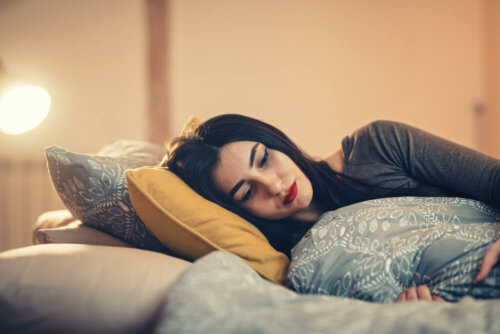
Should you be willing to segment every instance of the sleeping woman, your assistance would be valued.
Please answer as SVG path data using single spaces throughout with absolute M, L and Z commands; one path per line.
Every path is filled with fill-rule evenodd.
M 500 292 L 500 210 L 500 161 L 408 125 L 389 121 L 372 122 L 343 139 L 340 146 L 323 159 L 314 159 L 299 149 L 283 132 L 271 125 L 242 115 L 228 114 L 215 117 L 201 124 L 191 136 L 175 138 L 162 165 L 175 173 L 202 196 L 241 216 L 259 228 L 275 248 L 291 257 L 288 279 L 290 288 L 303 293 L 320 293 L 381 302 L 417 300 L 456 301 L 467 295 L 477 298 L 500 298 Z

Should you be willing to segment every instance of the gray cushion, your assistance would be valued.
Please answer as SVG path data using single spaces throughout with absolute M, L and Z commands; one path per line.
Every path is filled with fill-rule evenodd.
M 164 154 L 163 147 L 150 143 L 141 141 L 121 140 L 105 146 L 96 154 L 84 154 L 71 152 L 58 146 L 52 146 L 45 149 L 50 175 L 55 188 L 62 201 L 75 218 L 81 220 L 83 224 L 97 228 L 123 240 L 137 247 L 166 253 L 170 253 L 145 226 L 138 216 L 130 201 L 127 184 L 124 174 L 124 170 L 147 166 L 153 166 L 160 162 Z

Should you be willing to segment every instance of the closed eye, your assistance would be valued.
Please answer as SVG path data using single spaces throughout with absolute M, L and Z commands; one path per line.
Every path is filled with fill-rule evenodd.
M 259 168 L 263 168 L 268 162 L 269 156 L 269 152 L 267 148 L 268 147 L 264 147 L 264 153 L 259 163 L 258 164 Z M 249 200 L 252 196 L 255 189 L 255 185 L 251 184 L 253 185 L 250 185 L 244 196 L 241 198 L 240 202 L 245 202 Z
M 254 186 L 255 185 L 251 185 L 241 200 L 241 202 L 245 202 L 249 199 L 250 199 L 253 192 Z

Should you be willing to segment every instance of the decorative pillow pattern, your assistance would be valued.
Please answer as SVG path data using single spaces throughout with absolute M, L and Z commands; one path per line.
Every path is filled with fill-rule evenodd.
M 130 201 L 127 185 L 124 174 L 125 169 L 156 165 L 165 153 L 162 147 L 151 143 L 139 141 L 122 140 L 106 146 L 97 154 L 78 154 L 57 146 L 48 147 L 45 151 L 49 170 L 54 186 L 62 201 L 75 218 L 79 219 L 85 224 L 101 230 L 119 238 L 135 246 L 149 250 L 170 253 L 145 226 L 138 216 Z
M 151 231 L 170 249 L 180 255 L 190 259 L 195 259 L 215 250 L 225 250 L 239 256 L 263 276 L 278 283 L 283 283 L 286 277 L 289 263 L 287 256 L 273 248 L 263 234 L 253 225 L 240 217 L 216 204 L 205 199 L 199 195 L 174 174 L 166 169 L 158 168 L 140 168 L 135 170 L 127 170 L 126 175 L 132 202 L 142 220 Z
M 432 294 L 440 296 L 448 301 L 457 301 L 466 296 L 477 298 L 500 298 L 500 264 L 494 265 L 487 279 L 479 283 L 474 282 L 481 262 L 489 246 L 500 237 L 500 211 L 489 205 L 479 201 L 455 197 L 393 197 L 365 201 L 324 213 L 319 220 L 293 249 L 288 281 L 295 291 L 308 294 L 326 294 L 377 302 L 394 303 L 403 289 L 413 286 L 426 285 Z

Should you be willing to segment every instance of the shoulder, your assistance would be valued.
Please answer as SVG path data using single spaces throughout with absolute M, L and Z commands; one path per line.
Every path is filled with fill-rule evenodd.
M 411 128 L 411 126 L 407 124 L 400 122 L 388 120 L 376 120 L 369 123 L 360 129 L 364 129 L 370 131 L 390 131 L 395 130 L 406 129 Z
M 385 120 L 375 120 L 356 130 L 352 133 L 351 137 L 357 140 L 382 141 L 387 143 L 395 141 L 398 142 L 407 140 L 408 135 L 417 129 L 407 124 L 395 121 Z
M 408 144 L 412 142 L 412 138 L 418 130 L 410 125 L 396 121 L 384 120 L 375 120 L 359 128 L 343 139 L 342 146 L 345 156 L 348 157 L 356 153 L 362 156 L 371 156 L 375 155 L 382 156 L 386 156 L 393 155 L 397 152 L 406 150 Z
M 375 120 L 354 131 L 351 135 L 344 138 L 343 143 L 344 153 L 348 160 L 345 165 L 349 163 L 363 164 L 368 163 L 399 164 L 403 161 L 408 149 L 408 145 L 412 142 L 413 132 L 412 127 L 404 123 L 387 120 Z
M 322 159 L 327 162 L 330 168 L 338 172 L 344 172 L 345 156 L 352 156 L 352 151 L 372 151 L 375 146 L 378 150 L 382 146 L 387 147 L 393 145 L 397 136 L 392 136 L 391 133 L 393 134 L 406 126 L 405 124 L 393 121 L 385 120 L 375 120 L 356 130 L 351 135 L 344 138 L 340 146 L 336 148 Z M 368 156 L 369 154 L 363 153 L 363 156 Z

